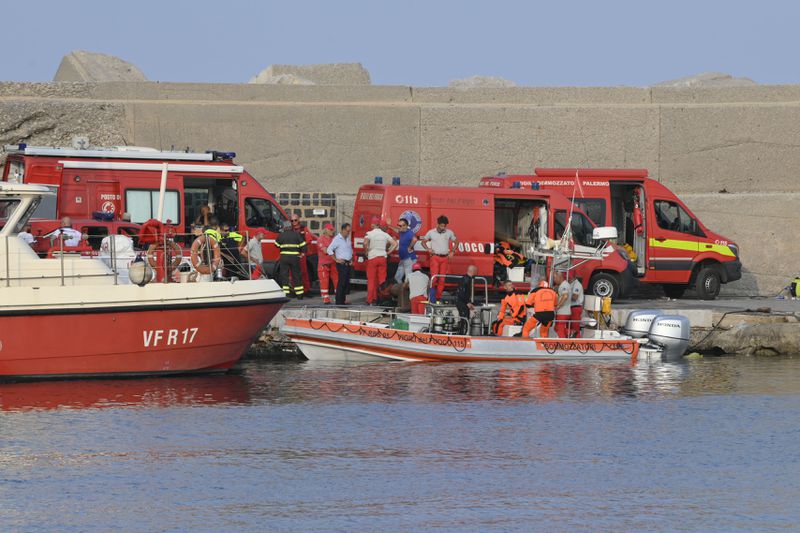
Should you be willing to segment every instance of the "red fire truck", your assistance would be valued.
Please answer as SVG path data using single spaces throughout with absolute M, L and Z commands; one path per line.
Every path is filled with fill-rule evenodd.
M 179 233 L 190 233 L 192 224 L 200 218 L 201 208 L 207 205 L 222 223 L 227 223 L 240 233 L 253 235 L 259 230 L 265 230 L 267 237 L 261 242 L 265 261 L 277 261 L 277 248 L 272 245 L 287 215 L 268 192 L 244 168 L 233 163 L 234 153 L 213 151 L 198 153 L 159 151 L 151 148 L 125 147 L 98 149 L 71 149 L 27 146 L 20 144 L 4 146 L 8 157 L 2 176 L 2 181 L 48 185 L 58 192 L 51 202 L 39 206 L 33 222 L 33 233 L 39 242 L 37 251 L 44 252 L 49 246 L 48 239 L 38 239 L 57 228 L 61 217 L 70 216 L 74 227 L 90 235 L 89 242 L 96 249 L 105 235 L 121 233 L 133 234 L 138 232 L 138 224 L 157 216 L 162 176 L 166 171 L 166 183 L 162 220 L 172 223 Z
M 370 221 L 373 216 L 388 218 L 394 223 L 401 218 L 408 219 L 411 230 L 420 236 L 436 226 L 437 217 L 445 214 L 449 219 L 449 226 L 458 238 L 457 250 L 450 264 L 451 274 L 463 274 L 469 264 L 478 266 L 479 275 L 497 281 L 495 253 L 500 243 L 508 242 L 524 254 L 543 239 L 560 239 L 564 232 L 571 207 L 571 201 L 558 192 L 530 189 L 427 186 L 403 186 L 395 179 L 394 185 L 370 184 L 361 186 L 356 199 L 352 223 L 356 273 L 366 270 L 363 246 L 364 235 L 370 228 Z M 623 295 L 632 288 L 634 281 L 632 269 L 628 260 L 615 249 L 609 249 L 603 259 L 585 262 L 574 270 L 586 287 L 609 286 L 614 297 Z M 592 238 L 592 232 L 596 225 L 577 207 L 573 213 L 571 227 L 575 250 L 588 253 L 598 245 Z M 417 251 L 419 263 L 428 265 L 428 254 L 418 242 Z M 527 271 L 524 276 L 513 279 L 521 289 L 529 287 L 530 280 Z M 396 252 L 392 263 L 397 261 Z
M 721 284 L 741 279 L 741 265 L 738 246 L 732 241 L 708 229 L 675 194 L 656 180 L 649 178 L 647 169 L 605 169 L 535 168 L 535 175 L 500 175 L 481 178 L 480 187 L 491 190 L 528 189 L 554 190 L 572 199 L 598 225 L 618 227 L 619 243 L 626 247 L 639 282 L 662 284 L 666 296 L 680 298 L 688 287 L 694 289 L 701 299 L 714 299 L 719 293 Z M 603 287 L 594 287 L 595 292 L 602 291 Z

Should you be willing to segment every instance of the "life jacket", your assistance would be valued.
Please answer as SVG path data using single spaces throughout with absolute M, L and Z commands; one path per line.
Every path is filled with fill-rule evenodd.
M 537 289 L 528 295 L 526 302 L 528 306 L 532 305 L 535 313 L 550 311 L 555 311 L 556 306 L 558 299 L 558 295 L 555 290 L 549 288 L 541 288 Z
M 522 294 L 514 293 L 508 295 L 502 300 L 498 315 L 501 318 L 505 316 L 506 309 L 507 305 L 511 312 L 511 317 L 520 319 L 524 318 L 526 309 L 526 296 Z

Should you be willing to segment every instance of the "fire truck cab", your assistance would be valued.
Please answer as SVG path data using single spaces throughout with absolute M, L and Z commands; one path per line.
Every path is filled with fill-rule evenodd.
M 688 288 L 693 288 L 701 299 L 714 299 L 719 293 L 721 284 L 741 279 L 741 265 L 738 246 L 728 239 L 708 229 L 674 193 L 657 181 L 648 177 L 647 169 L 604 169 L 536 168 L 534 175 L 501 175 L 485 177 L 480 180 L 480 187 L 493 190 L 504 190 L 517 187 L 556 191 L 571 199 L 598 225 L 617 227 L 619 237 L 618 243 L 625 248 L 639 282 L 661 284 L 666 296 L 679 299 Z
M 404 186 L 396 182 L 392 185 L 370 184 L 361 186 L 357 194 L 352 221 L 355 258 L 354 266 L 357 273 L 366 269 L 363 245 L 365 233 L 370 230 L 370 221 L 374 215 L 395 223 L 401 218 L 408 220 L 410 228 L 419 238 L 436 225 L 436 219 L 441 215 L 445 215 L 458 240 L 456 252 L 450 263 L 450 274 L 463 274 L 471 263 L 478 267 L 478 275 L 494 281 L 498 285 L 496 253 L 503 243 L 509 243 L 524 256 L 548 239 L 557 241 L 563 235 L 571 208 L 571 201 L 558 192 L 527 189 L 496 189 L 472 187 Z M 613 248 L 608 248 L 602 260 L 588 260 L 573 270 L 587 288 L 603 279 L 611 288 L 614 297 L 622 296 L 631 288 L 633 277 L 628 261 Z M 596 225 L 577 207 L 573 213 L 571 226 L 574 251 L 587 253 L 599 244 L 592 239 L 592 232 Z M 521 289 L 527 290 L 531 283 L 531 268 L 517 270 L 517 275 L 508 277 Z M 421 244 L 416 244 L 418 260 L 424 267 L 429 265 L 428 253 Z M 390 262 L 396 264 L 397 259 L 396 251 Z
M 157 217 L 162 175 L 166 171 L 166 183 L 162 220 L 175 226 L 178 233 L 191 233 L 192 225 L 201 219 L 201 209 L 207 206 L 221 223 L 226 223 L 243 235 L 253 235 L 260 230 L 267 235 L 262 241 L 264 261 L 277 261 L 277 248 L 272 245 L 287 215 L 268 192 L 244 168 L 233 163 L 234 153 L 211 151 L 204 153 L 170 152 L 138 147 L 120 147 L 97 149 L 77 149 L 37 147 L 21 144 L 4 146 L 8 156 L 1 181 L 47 185 L 57 192 L 51 202 L 40 205 L 32 221 L 34 237 L 40 237 L 58 228 L 61 217 L 70 216 L 74 227 L 89 234 L 89 243 L 96 249 L 104 235 L 121 233 L 132 234 L 138 231 L 138 224 Z M 36 251 L 44 252 L 49 245 L 46 239 L 37 239 L 41 248 Z

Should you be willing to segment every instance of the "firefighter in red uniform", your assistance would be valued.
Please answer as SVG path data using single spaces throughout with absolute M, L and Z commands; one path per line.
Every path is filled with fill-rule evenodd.
M 323 299 L 323 304 L 330 304 L 331 301 L 329 293 L 331 280 L 334 288 L 338 285 L 338 274 L 333 257 L 328 254 L 327 250 L 333 239 L 334 226 L 329 223 L 324 226 L 322 234 L 318 237 L 317 241 L 318 249 L 320 250 L 317 270 L 319 282 L 320 293 Z
M 533 306 L 534 311 L 534 315 L 526 321 L 522 331 L 522 338 L 529 338 L 531 332 L 537 325 L 541 323 L 539 338 L 548 336 L 550 326 L 555 318 L 555 312 L 558 296 L 556 292 L 548 286 L 547 282 L 541 281 L 538 288 L 529 294 L 526 302 L 528 306 Z
M 311 284 L 309 274 L 308 261 L 316 263 L 316 252 L 310 253 L 314 238 L 308 227 L 300 223 L 299 215 L 292 213 L 291 218 L 292 229 L 304 238 L 306 245 L 305 250 L 300 257 L 300 271 L 302 279 L 302 284 L 306 294 L 310 294 Z
M 498 314 L 498 319 L 492 324 L 494 335 L 501 335 L 506 325 L 518 325 L 523 324 L 526 314 L 526 295 L 515 292 L 513 282 L 507 279 L 504 284 L 506 295 L 501 303 Z

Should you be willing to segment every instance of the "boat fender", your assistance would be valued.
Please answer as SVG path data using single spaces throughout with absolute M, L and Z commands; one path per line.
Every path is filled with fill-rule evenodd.
M 143 286 L 147 284 L 152 279 L 153 271 L 147 262 L 143 260 L 141 255 L 138 255 L 129 267 L 129 277 L 132 283 L 136 285 Z
M 197 272 L 203 274 L 211 274 L 218 269 L 221 261 L 220 248 L 218 242 L 213 238 L 204 233 L 193 241 L 191 248 L 191 261 L 192 265 Z M 200 248 L 209 240 L 212 251 L 211 265 L 203 264 Z

